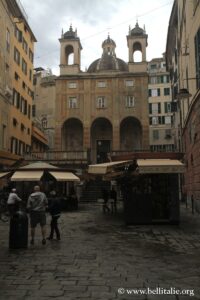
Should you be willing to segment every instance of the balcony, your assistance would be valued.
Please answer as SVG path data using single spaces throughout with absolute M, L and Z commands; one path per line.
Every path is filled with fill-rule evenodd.
M 89 160 L 89 155 L 88 151 L 49 151 L 45 152 L 32 152 L 24 155 L 25 160 L 28 161 L 39 161 L 37 160 L 43 161 L 47 161 L 52 163 L 61 164 L 77 164 L 75 165 L 82 164 L 87 164 Z

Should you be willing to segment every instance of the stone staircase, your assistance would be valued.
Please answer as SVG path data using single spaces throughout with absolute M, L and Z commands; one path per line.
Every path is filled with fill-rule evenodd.
M 83 202 L 95 202 L 98 200 L 96 199 L 102 198 L 102 189 L 106 189 L 106 190 L 110 191 L 110 182 L 106 181 L 102 181 L 101 179 L 97 179 L 95 180 L 91 180 L 87 182 L 83 190 L 82 196 L 80 201 Z

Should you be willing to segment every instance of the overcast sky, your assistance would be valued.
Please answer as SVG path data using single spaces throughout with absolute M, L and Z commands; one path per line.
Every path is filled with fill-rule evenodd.
M 127 62 L 128 60 L 128 52 L 126 36 L 128 34 L 129 26 L 134 27 L 137 19 L 140 27 L 145 26 L 148 36 L 147 59 L 150 60 L 156 57 L 161 57 L 165 50 L 168 24 L 173 2 L 173 0 L 79 0 L 36 0 L 32 1 L 28 0 L 20 0 L 28 16 L 28 21 L 37 39 L 35 50 L 35 67 L 51 68 L 54 74 L 59 75 L 60 44 L 58 40 L 61 36 L 62 27 L 64 32 L 68 31 L 70 24 L 77 29 L 83 49 L 81 53 L 81 68 L 83 71 L 96 59 L 101 57 L 102 51 L 101 44 L 107 37 L 109 32 L 111 38 L 117 43 L 116 52 L 117 56 Z

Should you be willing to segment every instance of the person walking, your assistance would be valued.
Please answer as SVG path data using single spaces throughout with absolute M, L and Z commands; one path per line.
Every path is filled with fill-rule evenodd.
M 113 202 L 112 203 L 112 213 L 117 212 L 117 194 L 114 188 L 112 187 L 111 191 L 110 192 L 110 198 L 111 198 Z
M 109 212 L 110 212 L 110 208 L 108 206 L 108 201 L 109 195 L 107 190 L 106 189 L 102 189 L 102 197 L 104 201 L 103 207 L 103 211 L 104 213 Z
M 31 245 L 34 245 L 35 231 L 35 229 L 38 223 L 40 224 L 42 237 L 42 244 L 45 245 L 46 243 L 46 210 L 48 206 L 48 201 L 46 195 L 42 192 L 40 190 L 40 185 L 39 187 L 38 185 L 34 187 L 34 192 L 29 196 L 27 204 L 27 209 L 29 213 L 30 211 L 30 216 L 31 236 L 31 242 L 30 240 Z
M 56 193 L 57 192 L 53 191 L 50 193 L 49 206 L 49 212 L 51 215 L 51 222 L 50 227 L 51 225 L 51 230 L 49 235 L 47 238 L 48 240 L 52 240 L 54 235 L 54 231 L 56 234 L 57 240 L 60 240 L 60 232 L 58 226 L 58 220 L 61 214 L 61 209 L 60 200 L 56 197 Z
M 7 204 L 8 210 L 11 218 L 15 213 L 15 212 L 19 210 L 19 203 L 23 202 L 22 201 L 22 200 L 17 194 L 17 192 L 15 188 L 13 188 L 10 193 L 8 197 Z

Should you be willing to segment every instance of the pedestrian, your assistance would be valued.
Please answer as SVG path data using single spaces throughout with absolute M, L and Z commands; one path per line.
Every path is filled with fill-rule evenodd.
M 34 188 L 34 192 L 29 196 L 27 204 L 27 209 L 30 214 L 31 235 L 31 242 L 30 240 L 31 245 L 34 245 L 35 231 L 35 229 L 38 223 L 40 224 L 42 237 L 42 244 L 45 245 L 46 243 L 46 210 L 48 206 L 48 201 L 45 194 L 44 193 L 40 191 L 40 186 L 36 185 Z
M 19 203 L 23 202 L 22 201 L 22 200 L 17 194 L 17 190 L 14 188 L 13 188 L 10 193 L 8 197 L 7 204 L 8 210 L 11 217 L 19 210 Z
M 110 192 L 110 198 L 111 198 L 113 202 L 112 207 L 112 213 L 117 212 L 117 194 L 114 188 L 112 187 L 111 191 Z
M 107 204 L 108 202 L 108 197 L 109 195 L 107 190 L 106 189 L 102 189 L 102 197 L 104 201 L 103 208 L 103 212 L 105 213 L 106 212 L 110 212 L 110 209 Z
M 49 205 L 48 209 L 50 214 L 51 214 L 51 222 L 50 227 L 51 225 L 51 230 L 49 235 L 47 238 L 48 240 L 52 240 L 54 235 L 54 231 L 56 234 L 57 241 L 58 240 L 60 240 L 60 232 L 58 226 L 58 220 L 61 214 L 61 208 L 60 201 L 58 197 L 56 197 L 56 192 L 54 191 L 53 190 L 50 194 Z

